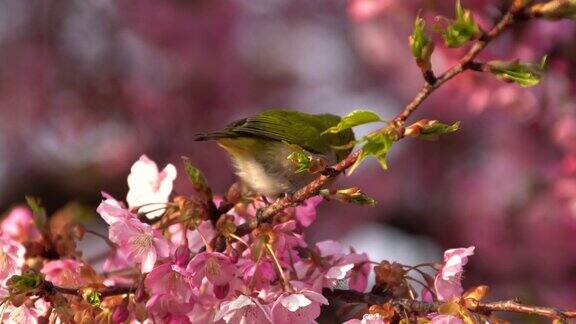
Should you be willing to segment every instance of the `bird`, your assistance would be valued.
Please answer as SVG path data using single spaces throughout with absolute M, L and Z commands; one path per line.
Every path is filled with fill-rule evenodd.
M 233 122 L 221 130 L 196 135 L 194 139 L 198 141 L 205 141 L 214 140 L 230 155 L 237 174 L 245 188 L 258 195 L 269 197 L 279 197 L 283 195 L 293 193 L 313 180 L 318 176 L 309 172 L 297 172 L 298 166 L 287 157 L 295 151 L 303 152 L 308 156 L 325 162 L 325 165 L 332 165 L 340 161 L 350 154 L 352 148 L 345 146 L 355 140 L 354 132 L 349 128 L 336 133 L 324 131 L 339 124 L 341 117 L 331 114 L 310 114 L 298 111 L 285 109 L 271 109 Z

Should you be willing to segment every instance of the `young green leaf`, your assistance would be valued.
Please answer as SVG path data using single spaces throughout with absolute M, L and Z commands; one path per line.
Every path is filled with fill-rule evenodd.
M 546 61 L 546 57 L 544 57 L 539 64 L 529 63 L 521 63 L 517 60 L 511 61 L 491 61 L 487 63 L 489 70 L 498 78 L 506 82 L 515 82 L 524 87 L 529 87 L 537 85 L 541 79 L 541 73 L 544 67 Z
M 299 173 L 310 170 L 312 166 L 312 161 L 311 157 L 306 154 L 301 150 L 297 151 L 295 151 L 288 156 L 287 159 L 289 160 L 297 166 L 295 173 Z
M 39 274 L 31 270 L 26 272 L 21 275 L 13 275 L 7 280 L 6 285 L 11 294 L 18 294 L 27 292 L 39 286 L 42 282 L 42 278 Z
M 381 118 L 375 113 L 371 111 L 363 110 L 355 110 L 350 113 L 342 118 L 340 122 L 335 126 L 331 127 L 322 133 L 322 135 L 328 133 L 338 133 L 344 130 L 349 129 L 353 127 L 365 124 L 374 122 L 381 121 Z
M 45 208 L 43 207 L 41 199 L 37 197 L 31 196 L 25 196 L 26 201 L 29 207 L 33 213 L 33 217 L 35 224 L 41 231 L 45 229 L 45 227 L 47 220 L 47 214 Z
M 94 307 L 100 307 L 102 300 L 101 295 L 98 291 L 92 290 L 90 290 L 83 294 L 84 300 Z
M 349 170 L 348 175 L 352 174 L 355 170 L 365 158 L 370 156 L 374 156 L 380 164 L 385 171 L 387 168 L 386 157 L 394 141 L 393 135 L 386 133 L 379 133 L 372 136 L 365 137 L 366 143 L 362 148 L 360 154 L 358 158 L 354 164 Z
M 372 206 L 376 204 L 376 200 L 370 197 L 363 192 L 359 188 L 350 188 L 342 190 L 337 190 L 337 195 L 343 196 L 345 202 L 348 202 L 353 204 L 362 205 L 368 205 Z
M 192 165 L 191 160 L 187 157 L 181 157 L 184 164 L 185 170 L 186 173 L 195 190 L 206 195 L 207 197 L 211 197 L 212 193 L 204 176 L 201 171 Z
M 353 140 L 346 144 L 337 146 L 330 146 L 335 150 L 348 150 L 353 148 L 358 144 L 359 144 L 363 142 L 363 139 L 359 140 Z
M 310 173 L 315 173 L 323 170 L 327 167 L 327 163 L 324 159 L 309 155 L 302 149 L 298 146 L 294 145 L 290 145 L 294 147 L 294 151 L 286 158 L 297 166 L 295 173 L 300 173 L 306 171 Z
M 434 48 L 434 45 L 429 37 L 425 34 L 424 30 L 425 24 L 424 20 L 418 16 L 415 21 L 414 25 L 414 29 L 412 34 L 409 38 L 409 42 L 412 52 L 418 64 L 421 68 L 430 69 L 430 58 Z
M 404 136 L 413 137 L 420 139 L 427 140 L 437 140 L 439 136 L 445 134 L 457 131 L 460 127 L 460 122 L 456 122 L 452 124 L 446 124 L 439 122 L 436 120 L 429 120 L 423 119 L 407 127 L 404 132 Z
M 455 20 L 449 20 L 449 25 L 445 28 L 439 27 L 437 26 L 447 47 L 460 47 L 471 39 L 477 37 L 481 32 L 479 27 L 476 23 L 470 10 L 467 10 L 462 7 L 460 0 L 457 0 L 455 8 Z

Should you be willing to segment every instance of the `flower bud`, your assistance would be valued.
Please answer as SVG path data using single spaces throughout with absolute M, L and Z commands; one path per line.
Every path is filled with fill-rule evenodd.
M 533 16 L 540 17 L 547 19 L 553 20 L 562 19 L 576 19 L 576 1 L 572 0 L 557 0 L 553 1 L 537 3 L 529 8 L 528 13 Z
M 122 303 L 121 305 L 117 306 L 114 310 L 112 314 L 112 321 L 115 323 L 121 323 L 127 320 L 129 316 L 129 312 L 127 307 L 127 303 Z
M 431 69 L 431 65 L 430 61 L 431 55 L 434 49 L 434 44 L 429 37 L 425 34 L 424 29 L 425 24 L 423 19 L 421 17 L 417 17 L 414 24 L 414 29 L 412 34 L 409 38 L 409 42 L 413 56 L 415 57 L 417 65 L 423 70 L 427 70 Z
M 147 294 L 144 287 L 143 283 L 139 284 L 135 291 L 134 300 L 138 303 L 146 301 L 147 297 Z
M 174 254 L 174 260 L 176 264 L 177 265 L 183 267 L 187 264 L 190 258 L 190 251 L 188 247 L 183 245 L 180 245 L 176 250 Z

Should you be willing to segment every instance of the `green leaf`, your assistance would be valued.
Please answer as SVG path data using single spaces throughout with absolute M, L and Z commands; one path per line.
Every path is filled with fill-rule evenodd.
M 328 194 L 328 199 L 335 199 L 342 202 L 355 204 L 360 205 L 368 205 L 372 206 L 376 204 L 375 200 L 364 193 L 357 187 L 350 188 L 338 190 L 335 194 Z
M 321 134 L 323 135 L 329 133 L 338 133 L 344 130 L 349 129 L 353 127 L 365 124 L 374 122 L 381 121 L 381 118 L 375 113 L 371 111 L 363 110 L 355 110 L 350 113 L 342 118 L 340 122 L 335 126 L 328 129 Z
M 440 32 L 447 47 L 460 47 L 471 39 L 479 35 L 481 31 L 479 27 L 476 23 L 470 10 L 467 10 L 462 7 L 460 0 L 457 0 L 455 8 L 455 20 L 449 20 L 449 25 L 443 29 L 437 26 L 437 28 Z
M 360 154 L 358 158 L 354 164 L 349 170 L 348 175 L 352 174 L 364 159 L 370 156 L 374 156 L 380 164 L 385 171 L 387 168 L 386 157 L 394 142 L 394 139 L 392 135 L 388 133 L 377 133 L 376 135 L 370 136 L 365 137 L 366 143 L 362 148 Z
M 537 85 L 540 81 L 542 72 L 546 62 L 546 55 L 540 62 L 539 64 L 529 63 L 521 63 L 517 60 L 511 61 L 492 61 L 487 63 L 490 71 L 492 73 L 498 78 L 506 82 L 515 82 L 524 87 L 529 87 Z
M 364 193 L 362 192 L 358 192 L 350 196 L 350 203 L 358 205 L 364 205 L 373 206 L 376 204 L 376 200 L 370 197 Z
M 41 199 L 37 197 L 31 196 L 26 196 L 25 198 L 29 207 L 33 213 L 33 217 L 35 224 L 39 230 L 43 231 L 45 228 L 47 220 L 47 214 L 45 208 L 43 207 Z
M 206 195 L 207 197 L 211 197 L 212 193 L 204 176 L 201 171 L 192 165 L 190 158 L 182 156 L 184 157 L 181 157 L 184 164 L 185 170 L 186 173 L 195 190 Z
M 11 294 L 18 294 L 27 292 L 39 286 L 42 282 L 42 277 L 37 272 L 29 271 L 21 275 L 14 275 L 7 280 L 6 284 L 8 287 Z
M 297 171 L 296 169 L 295 173 L 299 173 L 310 170 L 312 166 L 312 158 L 306 154 L 306 153 L 301 150 L 297 150 L 290 154 L 287 158 L 289 160 L 297 166 Z
M 439 122 L 435 120 L 432 120 L 422 127 L 419 134 L 416 136 L 418 139 L 429 140 L 437 140 L 439 137 L 441 135 L 454 132 L 460 130 L 460 122 L 456 122 L 452 124 L 446 124 Z
M 419 16 L 415 19 L 414 28 L 412 35 L 408 38 L 413 56 L 417 59 L 418 65 L 425 64 L 429 66 L 430 62 L 430 57 L 432 53 L 434 46 L 430 38 L 426 35 L 424 31 L 425 23 L 423 19 Z
M 363 142 L 362 138 L 361 140 L 353 140 L 346 144 L 337 146 L 330 146 L 335 150 L 349 150 L 353 148 L 358 144 L 359 144 Z
M 90 291 L 87 295 L 86 293 L 85 299 L 88 303 L 94 307 L 99 307 L 102 301 L 101 296 L 101 294 L 97 291 Z

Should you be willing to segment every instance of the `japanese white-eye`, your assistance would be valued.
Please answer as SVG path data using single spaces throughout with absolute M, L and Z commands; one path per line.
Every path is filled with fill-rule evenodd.
M 340 161 L 350 153 L 351 148 L 336 148 L 347 144 L 354 140 L 354 134 L 350 128 L 337 133 L 323 133 L 329 128 L 337 125 L 341 119 L 338 115 L 322 114 L 315 115 L 291 110 L 274 109 L 262 112 L 257 115 L 241 119 L 232 123 L 222 130 L 199 135 L 194 139 L 198 141 L 214 140 L 231 155 L 237 173 L 243 184 L 257 194 L 273 197 L 289 192 L 293 192 L 310 182 L 319 175 L 308 172 L 297 172 L 298 166 L 287 157 L 295 151 L 304 152 L 307 156 L 322 160 L 329 166 Z

